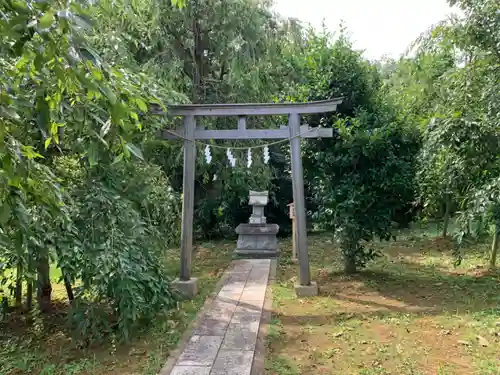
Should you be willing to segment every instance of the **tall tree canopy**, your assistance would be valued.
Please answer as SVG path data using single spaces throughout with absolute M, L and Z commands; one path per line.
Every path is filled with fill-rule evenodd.
M 177 305 L 163 260 L 167 246 L 176 246 L 179 237 L 182 172 L 182 144 L 157 140 L 158 129 L 175 127 L 178 120 L 153 115 L 151 109 L 175 103 L 292 102 L 345 97 L 337 113 L 304 117 L 308 125 L 334 128 L 335 138 L 304 142 L 303 155 L 310 226 L 329 231 L 342 248 L 347 272 L 354 272 L 376 255 L 371 246 L 373 238 L 390 239 L 393 230 L 421 217 L 443 220 L 443 235 L 451 233 L 447 223 L 454 214 L 459 220 L 458 240 L 469 234 L 470 222 L 476 221 L 479 232 L 487 232 L 489 223 L 494 226 L 490 266 L 495 266 L 500 230 L 500 131 L 500 3 L 496 0 L 449 0 L 463 11 L 426 31 L 400 60 L 369 62 L 353 46 L 343 25 L 335 35 L 274 14 L 270 0 L 170 0 L 34 1 L 4 0 L 0 3 L 0 288 L 4 300 L 21 308 L 49 311 L 52 306 L 50 271 L 58 268 L 70 302 L 68 321 L 77 337 L 89 332 L 96 342 L 116 332 L 123 340 L 159 312 Z M 246 168 L 246 150 L 236 156 L 239 162 L 231 168 L 223 148 L 212 148 L 213 163 L 206 163 L 200 148 L 196 173 L 195 232 L 198 239 L 234 235 L 234 228 L 248 217 L 248 189 L 268 189 L 272 197 L 267 216 L 287 233 L 290 225 L 286 206 L 292 199 L 288 144 L 271 146 L 271 163 L 264 164 L 258 150 L 252 168 Z M 287 119 L 254 118 L 248 122 L 255 129 L 283 126 Z M 236 119 L 203 119 L 203 125 L 209 128 L 236 128 Z M 260 145 L 249 141 L 218 143 L 228 147 Z

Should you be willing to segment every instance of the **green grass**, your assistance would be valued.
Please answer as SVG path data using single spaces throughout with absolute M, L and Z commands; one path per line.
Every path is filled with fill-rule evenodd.
M 170 351 L 176 347 L 180 338 L 203 304 L 208 295 L 212 292 L 221 275 L 230 262 L 233 248 L 233 243 L 224 242 L 213 244 L 201 244 L 193 260 L 193 275 L 199 278 L 199 295 L 191 301 L 183 301 L 177 310 L 166 312 L 158 317 L 151 329 L 137 336 L 127 345 L 115 345 L 112 341 L 83 350 L 77 348 L 70 338 L 63 323 L 64 319 L 64 305 L 52 315 L 44 317 L 41 332 L 37 334 L 30 329 L 31 325 L 26 324 L 26 317 L 16 316 L 16 329 L 4 331 L 0 325 L 0 375 L 34 374 L 57 375 L 91 374 L 95 375 L 112 374 L 156 375 L 167 359 Z M 168 250 L 166 262 L 169 274 L 173 277 L 178 274 L 179 262 L 179 250 Z M 56 297 L 65 298 L 64 286 L 55 284 L 54 288 Z M 54 281 L 61 275 L 54 274 Z
M 377 243 L 385 255 L 370 264 L 367 269 L 355 276 L 347 277 L 342 274 L 342 260 L 339 251 L 328 237 L 323 235 L 310 238 L 309 248 L 312 274 L 320 287 L 320 296 L 308 299 L 297 299 L 292 286 L 297 278 L 297 266 L 290 261 L 290 245 L 286 244 L 278 266 L 277 280 L 273 286 L 273 318 L 267 342 L 266 368 L 267 374 L 291 375 L 304 373 L 359 375 L 391 374 L 400 375 L 463 375 L 500 375 L 500 274 L 487 272 L 482 266 L 486 264 L 488 244 L 483 244 L 472 247 L 466 251 L 466 260 L 455 269 L 449 241 L 433 237 L 428 232 L 415 230 L 402 233 L 395 242 Z

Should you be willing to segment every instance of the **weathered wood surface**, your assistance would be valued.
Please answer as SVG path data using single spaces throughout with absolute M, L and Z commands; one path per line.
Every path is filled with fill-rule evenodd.
M 278 129 L 248 129 L 244 128 L 225 130 L 212 130 L 196 129 L 195 132 L 194 139 L 199 140 L 207 140 L 211 139 L 216 140 L 238 140 L 261 139 L 285 139 L 290 137 L 290 131 L 287 126 L 283 126 Z M 329 138 L 333 137 L 333 129 L 329 128 L 309 128 L 308 125 L 301 125 L 299 133 L 301 138 Z M 184 129 L 182 128 L 173 131 L 162 130 L 162 139 L 179 139 L 179 137 L 173 133 L 184 136 Z M 239 122 L 239 128 L 241 125 Z
M 306 214 L 304 192 L 303 171 L 300 139 L 296 136 L 300 134 L 300 114 L 290 114 L 289 118 L 289 122 L 291 154 L 291 163 L 293 187 L 293 192 L 295 212 L 296 228 L 297 250 L 299 261 L 299 280 L 301 285 L 310 285 L 311 281 L 310 276 L 310 270 L 308 254 L 307 232 L 306 223 Z
M 243 104 L 199 104 L 173 105 L 167 106 L 167 114 L 175 116 L 184 116 L 188 115 L 199 116 L 238 116 L 261 115 L 277 115 L 300 114 L 306 114 L 328 112 L 332 112 L 336 110 L 337 105 L 341 103 L 344 98 L 334 98 L 328 100 L 300 103 L 279 103 L 251 104 L 247 103 Z M 162 114 L 160 111 L 156 114 Z
M 175 139 L 184 138 L 183 201 L 181 243 L 181 261 L 180 280 L 186 281 L 191 279 L 192 244 L 193 240 L 193 226 L 196 152 L 195 140 L 211 139 L 220 140 L 277 139 L 290 139 L 295 215 L 294 221 L 296 225 L 295 241 L 300 265 L 300 284 L 305 286 L 311 284 L 307 242 L 306 219 L 302 162 L 301 155 L 300 138 L 328 138 L 333 136 L 333 129 L 314 128 L 310 129 L 307 124 L 300 126 L 300 114 L 324 113 L 335 111 L 342 98 L 336 98 L 328 100 L 305 103 L 242 104 L 186 105 L 167 106 L 168 115 L 179 116 L 184 116 L 184 127 L 176 131 L 177 135 L 165 130 L 159 135 L 165 139 Z M 278 129 L 246 129 L 246 116 L 257 115 L 289 115 L 289 126 L 282 126 Z M 196 116 L 238 116 L 238 129 L 222 130 L 206 130 L 196 125 Z M 155 114 L 162 115 L 159 110 Z
M 244 116 L 240 116 L 238 119 L 238 130 L 243 131 L 245 131 L 247 129 L 246 126 L 246 117 Z
M 196 127 L 196 117 L 188 115 L 184 119 L 185 128 L 184 155 L 183 178 L 183 195 L 182 218 L 181 243 L 181 257 L 180 280 L 185 282 L 191 278 L 191 265 L 193 237 L 193 218 L 194 210 L 195 176 L 196 147 L 193 141 Z

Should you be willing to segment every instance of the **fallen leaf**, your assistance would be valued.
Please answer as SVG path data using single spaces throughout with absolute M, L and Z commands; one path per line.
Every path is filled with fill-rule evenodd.
M 146 350 L 142 349 L 143 350 L 139 349 L 132 349 L 129 351 L 129 355 L 134 356 L 140 356 L 146 354 Z
M 489 345 L 489 342 L 483 337 L 478 335 L 477 337 L 476 335 L 476 338 L 481 346 L 486 347 L 490 346 Z
M 342 331 L 336 333 L 335 332 L 334 337 L 341 337 L 342 336 L 344 332 Z

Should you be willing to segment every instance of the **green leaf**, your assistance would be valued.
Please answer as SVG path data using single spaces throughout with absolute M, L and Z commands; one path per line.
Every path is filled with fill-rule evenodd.
M 128 117 L 127 111 L 128 109 L 123 103 L 119 102 L 114 105 L 113 106 L 111 110 L 111 119 L 114 124 L 121 126 L 123 126 L 124 122 L 123 120 Z
M 116 164 L 122 161 L 124 157 L 124 155 L 125 154 L 121 153 L 117 156 L 116 156 L 112 164 Z
M 138 147 L 131 143 L 127 143 L 125 146 L 133 155 L 142 160 L 144 160 L 144 158 L 142 152 Z
M 91 24 L 86 20 L 82 17 L 84 16 L 75 15 L 73 19 L 74 22 L 77 26 L 82 28 L 88 30 L 92 28 Z
M 189 0 L 172 0 L 172 4 L 177 7 L 182 9 L 183 8 L 185 7 L 186 3 Z
M 9 219 L 11 215 L 11 209 L 9 204 L 5 202 L 5 203 L 2 204 L 0 208 L 0 224 L 4 225 Z
M 109 118 L 103 125 L 101 128 L 100 133 L 100 137 L 102 138 L 109 132 L 111 125 L 111 121 Z
M 47 149 L 50 144 L 52 140 L 52 139 L 53 138 L 49 137 L 45 140 L 44 147 L 45 145 L 45 149 Z
M 44 156 L 37 152 L 36 151 L 33 146 L 22 146 L 22 155 L 23 155 L 29 159 L 44 158 Z
M 56 122 L 52 122 L 51 125 L 50 130 L 50 134 L 52 135 L 57 134 L 58 130 L 58 124 Z
M 0 115 L 3 117 L 9 117 L 9 118 L 17 120 L 21 118 L 20 117 L 17 113 L 15 109 L 8 107 L 0 107 Z
M 19 176 L 11 176 L 13 177 L 9 178 L 8 185 L 11 186 L 18 188 L 20 187 L 21 181 L 21 177 Z
M 102 88 L 102 89 L 104 93 L 107 97 L 109 99 L 110 103 L 114 105 L 117 101 L 117 97 L 116 94 L 108 87 L 106 86 Z
M 97 165 L 99 157 L 98 152 L 98 148 L 96 144 L 95 143 L 91 143 L 87 152 L 88 154 L 89 165 L 92 167 L 96 165 Z
M 141 111 L 146 112 L 147 112 L 148 108 L 146 103 L 140 98 L 137 98 L 135 99 L 136 103 Z
M 19 59 L 19 60 L 16 64 L 16 68 L 20 70 L 29 62 L 33 59 L 31 58 L 25 54 Z
M 40 27 L 45 29 L 50 27 L 54 21 L 54 13 L 52 12 L 47 12 L 40 18 L 39 23 Z

